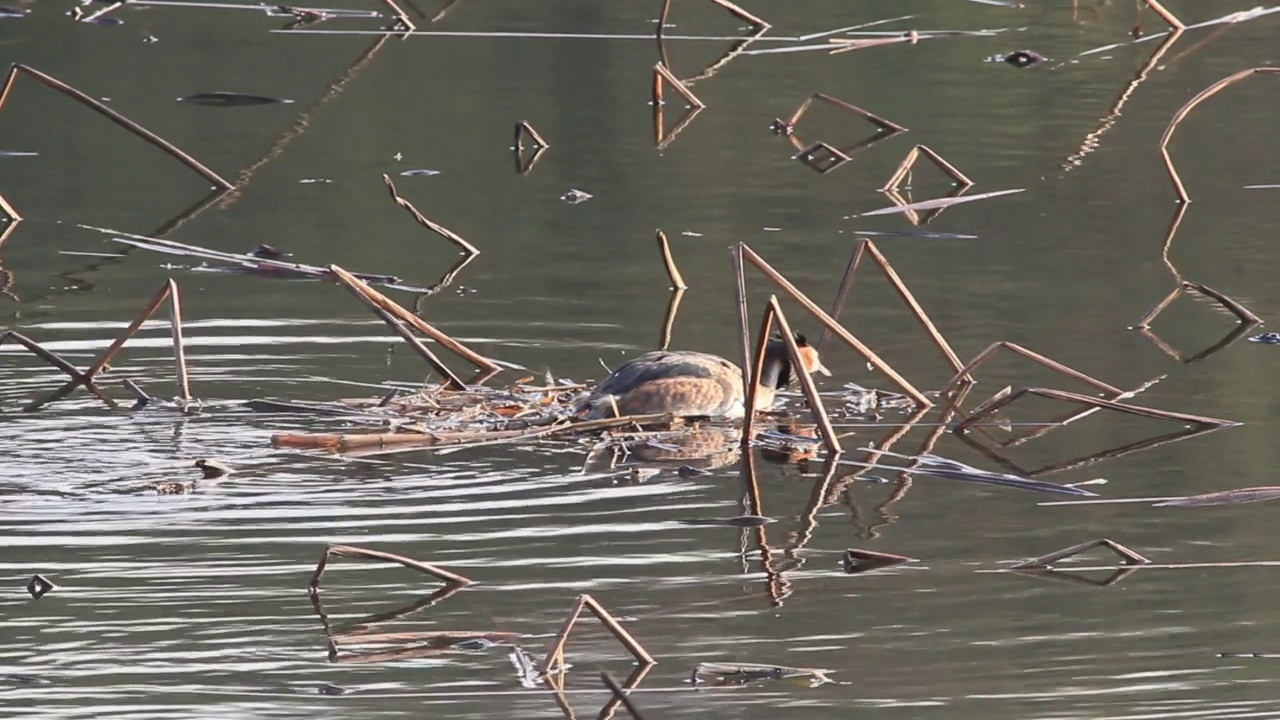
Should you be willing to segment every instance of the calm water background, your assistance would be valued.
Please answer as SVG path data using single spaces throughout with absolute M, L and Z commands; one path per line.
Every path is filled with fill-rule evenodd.
M 86 365 L 169 276 L 182 284 L 194 391 L 209 404 L 204 414 L 106 412 L 83 392 L 34 414 L 18 408 L 61 382 L 57 372 L 6 345 L 0 355 L 0 715 L 46 718 L 560 717 L 551 692 L 522 688 L 503 648 L 370 663 L 329 663 L 323 624 L 303 588 L 325 542 L 363 544 L 441 563 L 481 582 L 379 630 L 522 631 L 532 652 L 546 646 L 577 593 L 592 592 L 661 661 L 639 686 L 638 703 L 656 718 L 1121 718 L 1280 717 L 1275 660 L 1218 659 L 1218 651 L 1280 651 L 1275 568 L 1144 570 L 1106 589 L 977 571 L 1106 535 L 1163 562 L 1276 559 L 1275 507 L 1037 506 L 1045 497 L 918 476 L 903 498 L 886 506 L 895 486 L 855 482 L 805 523 L 819 469 L 758 462 L 774 573 L 764 572 L 755 532 L 682 526 L 675 519 L 738 514 L 739 468 L 690 479 L 665 473 L 638 485 L 607 471 L 582 473 L 583 449 L 572 445 L 413 454 L 374 464 L 268 448 L 272 432 L 333 428 L 312 420 L 238 414 L 232 401 L 264 396 L 317 400 L 381 392 L 343 383 L 421 382 L 422 365 L 345 293 L 331 286 L 193 272 L 190 260 L 137 252 L 115 262 L 64 253 L 120 251 L 76 222 L 152 234 L 204 196 L 207 184 L 152 148 L 57 94 L 22 78 L 0 116 L 0 150 L 39 153 L 0 159 L 0 192 L 28 218 L 2 246 L 19 302 L 0 297 L 11 326 Z M 858 230 L 915 231 L 901 215 L 847 219 L 889 203 L 877 189 L 915 142 L 935 148 L 987 191 L 1026 187 L 1022 194 L 947 209 L 925 229 L 977 238 L 877 237 L 877 242 L 963 358 L 1000 339 L 1021 343 L 1126 389 L 1166 375 L 1141 401 L 1162 408 L 1227 418 L 1245 425 L 1049 476 L 1060 483 L 1107 477 L 1106 496 L 1173 495 L 1275 483 L 1275 350 L 1240 341 L 1202 361 L 1181 365 L 1128 327 L 1176 283 L 1160 251 L 1175 206 L 1155 145 L 1171 114 L 1202 87 L 1238 69 L 1280 62 L 1277 16 L 1183 36 L 1111 120 L 1109 109 L 1159 43 L 1149 42 L 1076 59 L 1078 52 L 1126 39 L 1134 19 L 1130 3 L 1034 2 L 1024 11 L 946 0 L 888 3 L 809 2 L 756 8 L 783 38 L 911 13 L 896 29 L 1008 29 L 991 37 L 955 37 L 832 56 L 819 52 L 741 56 L 693 88 L 709 106 L 664 152 L 655 151 L 648 91 L 656 51 L 652 40 L 435 36 L 386 41 L 335 92 L 331 89 L 377 36 L 272 33 L 284 22 L 255 11 L 125 7 L 118 27 L 72 23 L 59 3 L 28 3 L 29 17 L 0 20 L 0 55 L 66 80 L 166 137 L 227 176 L 250 178 L 238 199 L 210 207 L 166 237 L 231 252 L 269 241 L 302 260 L 435 282 L 457 255 L 391 205 L 378 175 L 425 167 L 440 175 L 397 178 L 401 194 L 484 250 L 449 289 L 424 301 L 423 316 L 495 357 L 580 380 L 656 344 L 669 293 L 652 235 L 664 228 L 689 284 L 672 345 L 735 356 L 729 245 L 744 240 L 822 302 L 831 296 Z M 1167 255 L 1172 266 L 1274 320 L 1277 192 L 1242 187 L 1277 182 L 1276 80 L 1260 76 L 1228 90 L 1190 116 L 1173 149 L 1194 200 Z M 910 127 L 826 176 L 811 172 L 767 126 L 820 90 Z M 463 0 L 429 30 L 651 34 L 657 2 L 522 2 Z M 948 372 L 880 278 L 861 276 L 848 324 L 920 387 L 939 387 Z M 405 570 L 348 562 L 329 571 L 322 609 L 336 628 L 420 601 L 435 588 Z M 1061 462 L 1177 428 L 1101 413 L 1011 452 L 1025 469 Z M 632 665 L 615 641 L 588 623 L 571 640 L 567 698 L 576 717 L 594 717 L 606 697 L 595 678 L 602 669 L 624 678 Z M 688 672 L 705 659 L 834 669 L 832 684 L 770 683 L 735 689 L 690 689 Z M 1235 321 L 1209 303 L 1181 299 L 1155 324 L 1158 335 L 1190 357 L 1231 331 Z M 128 345 L 113 373 L 171 395 L 169 340 L 159 325 Z M 242 468 L 231 480 L 186 496 L 155 496 L 147 484 L 192 477 L 191 460 L 212 455 Z M 681 2 L 672 33 L 734 36 L 741 25 L 710 3 Z M 976 398 L 1006 385 L 1075 386 L 1008 358 L 985 367 Z M 801 123 L 804 138 L 851 145 L 871 130 L 824 106 Z M 528 119 L 553 145 L 527 177 L 512 172 L 511 125 Z M 921 557 L 905 569 L 845 576 L 838 557 L 849 546 Z M 670 41 L 673 70 L 687 78 L 726 51 L 730 40 Z M 174 98 L 215 89 L 292 98 L 288 105 L 206 109 Z M 850 381 L 889 387 L 848 351 L 830 351 L 828 391 Z M 983 58 L 1026 46 L 1056 60 L 1024 71 Z M 1249 7 L 1251 3 L 1168 3 L 1191 22 Z M 948 434 L 937 452 L 986 467 L 994 465 Z M 35 602 L 21 588 L 34 571 L 63 587 Z M 915 200 L 946 192 L 945 182 L 921 169 Z M 333 20 L 319 29 L 377 29 L 381 20 Z M 556 199 L 572 187 L 595 195 L 576 207 Z M 895 449 L 916 449 L 929 428 L 910 432 Z M 885 432 L 869 428 L 847 441 L 851 449 Z

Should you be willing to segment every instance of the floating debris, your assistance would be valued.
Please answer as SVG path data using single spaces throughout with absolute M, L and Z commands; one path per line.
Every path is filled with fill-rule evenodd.
M 308 590 L 313 593 L 318 591 L 329 560 L 332 556 L 388 561 L 419 571 L 437 578 L 449 585 L 460 586 L 470 585 L 472 581 L 467 578 L 434 565 L 391 553 L 352 546 L 334 544 L 327 546 L 308 584 Z
M 441 174 L 441 171 L 429 169 L 411 169 L 398 173 L 402 176 L 412 177 L 429 176 L 433 176 Z
M 559 198 L 569 204 L 578 204 L 586 201 L 592 198 L 594 196 L 578 189 L 571 189 Z
M 0 157 L 34 157 L 39 155 L 39 152 L 29 151 L 8 151 L 0 150 Z
M 260 244 L 246 254 L 255 257 L 273 260 L 281 260 L 287 257 L 292 257 L 293 253 L 278 248 L 268 244 Z
M 1260 502 L 1280 499 L 1280 487 L 1274 486 L 1263 486 L 1220 491 L 1170 499 L 1155 503 L 1154 507 L 1197 507 Z
M 333 179 L 323 178 L 305 178 L 300 180 L 299 179 L 299 184 L 304 184 L 333 183 Z
M 178 98 L 178 101 L 208 107 L 238 107 L 293 103 L 293 100 L 273 97 L 222 91 L 202 93 Z
M 914 559 L 906 556 L 859 549 L 847 549 L 842 558 L 846 574 L 857 574 L 894 566 L 914 561 Z
M 1050 59 L 1032 50 L 1020 50 L 1004 55 L 997 55 L 991 56 L 985 59 L 986 62 L 999 63 L 1005 63 L 1016 67 L 1023 68 L 1049 60 Z
M 1269 332 L 1248 338 L 1250 342 L 1269 344 L 1280 344 L 1280 333 L 1273 332 Z
M 738 685 L 769 680 L 808 679 L 812 688 L 833 681 L 827 676 L 832 670 L 812 668 L 799 668 L 774 665 L 746 663 L 701 662 L 694 669 L 691 676 L 691 684 Z
M 201 469 L 204 479 L 216 479 L 224 477 L 232 473 L 233 469 L 224 463 L 215 459 L 200 458 L 194 462 L 194 466 Z
M 26 589 L 33 599 L 39 599 L 52 590 L 57 589 L 56 585 L 40 574 L 34 574 L 26 585 Z
M 29 12 L 29 10 L 0 6 L 0 18 L 18 18 L 25 17 Z

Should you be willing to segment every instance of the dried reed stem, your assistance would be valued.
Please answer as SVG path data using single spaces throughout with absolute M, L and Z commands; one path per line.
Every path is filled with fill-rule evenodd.
M 952 430 L 956 433 L 962 433 L 969 427 L 987 416 L 1027 395 L 1032 395 L 1050 399 L 1076 403 L 1094 408 L 1111 410 L 1137 416 L 1205 426 L 1225 427 L 1239 424 L 1232 421 L 1202 416 L 1155 409 L 1058 390 L 1032 387 L 1019 389 L 989 404 L 979 412 L 972 413 Z
M 843 556 L 843 562 L 847 573 L 856 573 L 889 567 L 914 561 L 912 557 L 867 550 L 850 548 L 846 550 Z
M 1157 13 L 1160 17 L 1176 31 L 1181 31 L 1186 29 L 1186 25 L 1179 19 L 1169 11 L 1157 0 L 1145 0 L 1147 6 Z
M 426 322 L 368 285 L 352 274 L 335 265 L 330 265 L 328 269 L 354 292 L 358 291 L 361 296 L 371 301 L 393 316 L 428 336 L 479 369 L 489 371 L 502 370 L 501 366 L 475 352 L 460 342 Z
M 749 313 L 746 294 L 743 255 L 744 244 L 740 243 L 733 247 L 731 253 L 733 264 L 735 284 L 735 297 L 737 309 L 737 323 L 739 334 L 740 353 L 743 382 L 742 390 L 744 398 L 748 396 L 753 385 L 752 362 L 753 355 L 750 341 L 749 322 Z
M 662 106 L 658 105 L 654 109 L 655 131 L 655 149 L 661 152 L 668 148 L 685 128 L 692 123 L 693 119 L 706 108 L 699 107 L 690 107 L 678 119 L 669 132 L 665 130 L 662 117 Z
M 906 127 L 902 126 L 847 102 L 822 93 L 815 93 L 803 102 L 786 123 L 787 127 L 793 127 L 807 111 L 814 99 L 820 100 L 834 107 L 844 110 L 870 122 L 884 130 L 896 133 L 906 131 Z
M 1 193 L 0 195 L 0 210 L 14 223 L 20 222 L 23 218 L 18 212 L 7 200 Z
M 57 354 L 49 350 L 22 334 L 15 331 L 7 331 L 0 335 L 0 345 L 7 339 L 11 339 L 24 347 L 30 352 L 70 377 L 79 384 L 92 384 L 92 378 L 88 377 L 69 361 Z
M 675 89 L 689 105 L 695 108 L 706 108 L 705 104 L 698 98 L 677 78 L 671 73 L 663 63 L 659 62 L 654 67 L 653 95 L 655 105 L 663 103 L 663 82 L 667 83 Z
M 749 261 L 776 285 L 804 307 L 820 322 L 838 336 L 876 369 L 885 375 L 917 404 L 925 407 L 932 406 L 932 402 L 896 371 L 846 329 L 838 323 L 750 248 L 744 244 L 740 243 L 742 257 Z
M 1150 560 L 1121 544 L 1106 538 L 1100 538 L 1073 546 L 1007 567 L 1006 570 L 1013 570 L 1047 568 L 1053 563 L 1100 546 L 1105 546 L 1120 556 L 1126 565 L 1142 565 L 1149 564 Z
M 1124 392 L 1117 388 L 1019 345 L 1005 341 L 991 344 L 960 370 L 956 374 L 939 393 L 945 395 L 951 392 L 964 380 L 970 379 L 974 371 L 1002 349 L 1011 351 L 1069 378 L 1085 383 L 1113 397 L 1120 395 Z
M 1180 201 L 1188 204 L 1191 200 L 1179 175 L 1176 170 L 1167 146 L 1179 125 L 1192 109 L 1225 88 L 1257 73 L 1280 73 L 1280 67 L 1264 67 L 1251 68 L 1234 73 L 1208 86 L 1180 108 L 1171 119 L 1159 142 L 1159 148 L 1168 174 Z M 1148 0 L 1148 4 L 1155 8 L 1159 6 L 1153 0 Z
M 803 364 L 794 334 L 776 297 L 771 295 L 768 304 L 768 312 L 772 312 L 781 331 L 796 376 L 800 384 L 828 451 L 833 454 L 840 454 L 842 450 L 837 434 L 831 424 L 822 401 L 809 371 Z
M 955 371 L 959 372 L 963 365 L 942 334 L 941 334 L 884 255 L 870 239 L 859 239 L 859 254 L 864 248 L 877 265 L 921 326 Z
M 1181 282 L 1176 287 L 1165 296 L 1135 323 L 1134 327 L 1138 329 L 1144 329 L 1149 328 L 1156 317 L 1161 313 L 1175 300 L 1182 295 L 1185 290 L 1185 284 Z
M 404 25 L 406 30 L 410 32 L 416 31 L 417 27 L 410 18 L 399 6 L 394 0 L 383 0 L 384 4 L 391 10 L 396 17 L 398 21 Z
M 169 279 L 167 284 L 171 310 L 170 316 L 173 345 L 180 404 L 185 407 L 191 400 L 183 334 L 181 304 L 177 283 L 173 279 Z
M 316 568 L 308 585 L 308 590 L 314 592 L 319 589 L 321 579 L 331 556 L 346 557 L 370 560 L 382 560 L 396 563 L 410 569 L 425 573 L 452 585 L 462 586 L 469 585 L 472 581 L 467 578 L 434 565 L 422 562 L 406 557 L 386 552 L 351 546 L 331 544 L 326 549 Z
M 754 29 L 761 30 L 772 27 L 771 24 L 752 14 L 728 0 L 711 0 L 711 1 L 727 10 L 739 18 L 753 25 Z
M 535 149 L 544 149 L 550 146 L 533 127 L 529 122 L 523 120 L 516 124 L 515 133 L 515 146 L 518 151 L 523 150 L 524 146 L 523 142 L 526 137 L 531 141 Z
M 384 309 L 361 288 L 357 286 L 357 279 L 347 272 L 340 273 L 335 272 L 338 276 L 338 282 L 360 300 L 397 334 L 429 365 L 447 381 L 449 387 L 456 389 L 466 389 L 466 384 L 446 365 L 408 329 L 401 320 Z
M 555 638 L 539 669 L 539 674 L 543 676 L 549 675 L 556 666 L 563 666 L 563 653 L 569 636 L 584 607 L 590 610 L 600 621 L 633 655 L 641 665 L 653 665 L 657 663 L 648 653 L 618 622 L 605 608 L 589 595 L 583 594 L 578 597 L 573 606 L 568 617 Z
M 432 221 L 424 216 L 408 201 L 399 195 L 393 182 L 388 174 L 383 174 L 383 179 L 393 200 L 408 212 L 419 224 L 452 242 L 467 253 L 474 255 L 481 253 L 478 249 L 460 236 L 448 229 Z
M 661 229 L 656 229 L 656 238 L 667 274 L 672 284 L 672 289 L 677 290 L 685 290 L 689 287 L 685 282 L 674 260 L 667 237 Z
M 1241 323 L 1252 325 L 1260 324 L 1262 320 L 1238 302 L 1222 293 L 1202 284 L 1183 281 L 1183 287 L 1197 292 L 1218 302 L 1238 318 Z
M 136 334 L 145 321 L 149 319 L 169 296 L 171 292 L 171 285 L 167 282 L 137 315 L 128 327 L 95 361 L 83 374 L 90 380 L 106 367 L 126 342 Z
M 896 190 L 922 154 L 944 173 L 953 179 L 955 183 L 963 187 L 972 187 L 975 183 L 936 152 L 924 145 L 918 143 L 907 155 L 881 190 Z
M 744 383 L 748 375 L 746 367 L 750 367 L 750 379 L 744 393 L 744 416 L 741 439 L 741 447 L 748 448 L 754 435 L 757 396 L 760 388 L 759 379 L 763 371 L 769 338 L 776 318 L 774 303 L 770 303 L 763 314 L 750 365 L 743 365 Z M 760 514 L 759 510 L 755 510 L 754 514 Z
M 14 63 L 10 68 L 4 84 L 0 91 L 0 109 L 4 105 L 19 74 L 25 74 L 41 83 L 74 99 L 104 116 L 155 146 L 161 149 L 206 179 L 223 189 L 233 189 L 233 185 L 175 146 L 112 109 L 75 88 L 52 77 L 23 64 Z

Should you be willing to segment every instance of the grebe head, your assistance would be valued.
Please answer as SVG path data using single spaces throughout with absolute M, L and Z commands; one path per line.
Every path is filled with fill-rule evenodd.
M 793 379 L 793 368 L 786 345 L 781 336 L 777 335 L 766 347 L 764 367 L 759 384 L 774 389 L 787 387 Z M 810 374 L 817 373 L 830 377 L 831 373 L 822 363 L 818 351 L 807 343 L 807 339 L 804 335 L 797 333 L 795 339 L 801 363 Z

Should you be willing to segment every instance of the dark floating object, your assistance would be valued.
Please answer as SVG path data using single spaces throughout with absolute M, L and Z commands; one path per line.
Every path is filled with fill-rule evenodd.
M 272 260 L 281 260 L 288 257 L 292 257 L 293 254 L 268 244 L 260 244 L 246 254 L 255 257 Z
M 349 691 L 337 685 L 327 683 L 320 686 L 316 690 L 318 694 L 325 695 L 334 696 L 346 694 Z
M 232 107 L 255 106 L 288 103 L 292 103 L 294 100 L 239 93 L 218 91 L 214 92 L 197 94 L 179 98 L 179 102 L 185 102 L 197 105 L 212 107 Z
M 1248 338 L 1250 342 L 1269 344 L 1280 344 L 1280 333 L 1270 332 Z
M 1019 50 L 1003 56 L 994 56 L 988 61 L 997 62 L 1002 62 L 1019 67 L 1027 67 L 1050 59 L 1032 50 Z
M 728 518 L 697 518 L 681 520 L 679 522 L 689 525 L 700 525 L 704 526 L 715 525 L 738 527 L 759 527 L 777 521 L 769 517 L 749 514 Z
M 846 574 L 855 574 L 897 565 L 913 561 L 911 557 L 858 549 L 847 549 L 843 556 L 843 562 Z
M 695 667 L 691 675 L 690 682 L 694 685 L 743 685 L 752 682 L 798 678 L 807 678 L 813 686 L 833 681 L 826 675 L 832 670 L 813 668 L 802 668 L 752 663 L 702 662 Z
M 411 177 L 422 176 L 432 176 L 441 174 L 441 171 L 429 169 L 410 169 L 400 173 L 401 176 L 407 176 Z
M 39 599 L 51 591 L 57 588 L 53 583 L 43 576 L 35 573 L 27 583 L 26 588 L 30 595 L 35 599 Z
M 194 462 L 194 466 L 201 469 L 204 479 L 215 479 L 224 477 L 232 473 L 233 469 L 229 466 L 215 459 L 200 458 Z
M 586 201 L 594 197 L 590 194 L 576 189 L 571 189 L 559 198 L 569 204 L 578 204 Z

